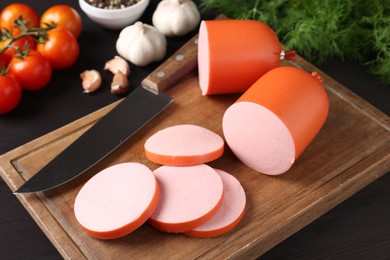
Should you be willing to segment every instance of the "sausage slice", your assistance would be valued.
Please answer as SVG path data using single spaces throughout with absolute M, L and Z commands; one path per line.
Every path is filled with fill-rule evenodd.
M 97 174 L 93 177 L 82 187 L 77 196 L 75 201 L 74 208 L 76 219 L 89 235 L 101 239 L 112 239 L 127 235 L 146 222 L 156 207 L 159 199 L 159 186 L 151 170 L 145 166 L 139 163 L 122 163 L 107 168 Z
M 206 222 L 216 213 L 222 202 L 223 198 L 223 183 L 218 173 L 208 165 L 203 164 L 201 165 L 181 167 L 167 166 L 162 166 L 158 168 L 153 172 L 160 185 L 161 193 L 160 200 L 156 209 L 149 219 L 149 223 L 154 227 L 162 231 L 174 233 L 184 232 L 192 229 Z
M 217 213 L 209 220 L 205 223 L 191 230 L 184 232 L 184 234 L 193 237 L 202 238 L 215 237 L 226 233 L 233 229 L 240 222 L 244 215 L 246 204 L 246 197 L 245 192 L 239 181 L 232 175 L 224 171 L 217 169 L 215 169 L 220 176 L 222 180 L 224 187 L 224 198 L 222 203 Z
M 214 160 L 220 157 L 224 151 L 224 141 L 221 136 L 203 127 L 189 124 L 182 124 L 169 127 L 159 131 L 148 138 L 144 145 L 146 157 L 153 162 L 163 165 L 178 166 L 189 166 L 206 163 Z

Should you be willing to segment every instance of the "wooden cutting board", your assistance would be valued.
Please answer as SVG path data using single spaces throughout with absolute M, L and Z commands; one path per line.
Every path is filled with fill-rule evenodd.
M 109 241 L 101 241 L 88 236 L 76 221 L 73 211 L 74 198 L 83 184 L 96 173 L 109 166 L 123 162 L 141 162 L 154 169 L 158 166 L 148 161 L 143 153 L 143 144 L 148 137 L 159 130 L 172 125 L 187 123 L 203 126 L 223 136 L 221 122 L 224 112 L 240 95 L 201 96 L 196 73 L 170 90 L 167 94 L 174 98 L 174 103 L 114 152 L 80 177 L 52 191 L 17 196 L 21 202 L 64 258 L 75 259 L 85 258 L 112 259 L 128 258 L 173 259 L 213 258 L 217 259 L 234 258 L 252 258 L 260 255 L 317 218 L 359 190 L 390 170 L 390 123 L 388 117 L 298 56 L 298 61 L 283 64 L 300 67 L 310 71 L 317 71 L 322 75 L 330 101 L 330 112 L 326 122 L 319 134 L 287 173 L 275 177 L 263 175 L 247 168 L 227 149 L 222 157 L 209 164 L 233 174 L 242 184 L 247 194 L 247 210 L 241 223 L 231 232 L 216 238 L 206 239 L 193 239 L 180 234 L 170 234 L 159 232 L 147 224 L 125 237 Z M 119 101 L 7 153 L 0 157 L 1 175 L 13 192 L 67 146 L 115 106 Z

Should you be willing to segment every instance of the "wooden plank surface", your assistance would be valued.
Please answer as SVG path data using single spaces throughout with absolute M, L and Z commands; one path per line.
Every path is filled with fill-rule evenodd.
M 50 191 L 36 194 L 17 195 L 19 199 L 64 258 L 120 258 L 127 255 L 136 258 L 186 259 L 201 258 L 229 258 L 256 257 L 317 218 L 354 193 L 389 171 L 390 167 L 390 125 L 388 117 L 321 72 L 300 57 L 296 62 L 285 63 L 311 71 L 319 71 L 324 79 L 330 102 L 330 112 L 323 129 L 289 171 L 283 175 L 274 177 L 260 174 L 246 167 L 227 149 L 222 157 L 209 164 L 233 174 L 243 184 L 248 200 L 248 208 L 242 221 L 232 232 L 216 238 L 208 239 L 196 239 L 177 234 L 167 234 L 158 231 L 146 224 L 128 236 L 110 241 L 102 241 L 89 237 L 78 224 L 73 213 L 74 199 L 84 182 L 99 171 L 113 164 L 132 161 L 143 163 L 153 169 L 159 166 L 148 161 L 143 152 L 143 143 L 153 133 L 168 126 L 183 123 L 199 124 L 222 135 L 221 121 L 224 112 L 240 95 L 224 95 L 205 97 L 201 96 L 196 73 L 167 92 L 176 101 L 117 150 L 76 180 Z M 9 186 L 14 191 L 61 151 L 116 105 L 115 103 L 5 154 L 0 157 L 1 176 Z

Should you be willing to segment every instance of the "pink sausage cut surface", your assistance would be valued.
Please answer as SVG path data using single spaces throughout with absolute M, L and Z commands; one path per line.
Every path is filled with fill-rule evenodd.
M 295 158 L 295 151 L 293 139 L 288 129 L 282 121 L 273 113 L 269 110 L 255 103 L 249 102 L 238 102 L 229 108 L 225 113 L 223 122 L 224 134 L 227 140 L 229 146 L 238 158 L 247 166 L 259 172 L 271 175 L 276 175 L 286 171 L 293 165 Z
M 146 222 L 156 207 L 159 199 L 159 186 L 151 170 L 143 164 L 137 163 L 122 163 L 107 168 L 93 176 L 80 190 L 76 198 L 74 206 L 74 210 L 76 218 L 89 235 L 101 239 L 112 239 L 127 235 Z
M 224 198 L 222 203 L 218 211 L 212 218 L 202 225 L 195 228 L 191 230 L 184 232 L 184 234 L 193 237 L 202 238 L 215 237 L 226 233 L 234 228 L 240 222 L 244 215 L 246 204 L 246 197 L 245 192 L 239 181 L 233 176 L 219 169 L 215 169 L 220 176 L 222 180 L 224 187 Z
M 160 200 L 156 209 L 149 219 L 149 223 L 154 227 L 164 232 L 177 233 L 188 231 L 208 221 L 217 211 L 223 200 L 223 183 L 218 173 L 208 165 L 203 164 L 201 165 L 181 167 L 169 166 L 162 166 L 158 168 L 153 172 L 159 183 L 161 192 Z
M 146 157 L 153 162 L 161 165 L 180 166 L 188 166 L 206 163 L 214 160 L 220 157 L 224 151 L 224 141 L 222 137 L 215 133 L 203 127 L 189 124 L 182 124 L 169 127 L 159 131 L 148 138 L 144 145 Z
M 223 131 L 227 143 L 237 158 L 249 167 L 261 173 L 272 175 L 277 175 L 286 172 L 318 133 L 324 124 L 328 115 L 329 105 L 328 97 L 318 74 L 314 73 L 310 74 L 303 70 L 292 66 L 285 66 L 273 69 L 260 78 L 232 105 L 226 111 L 223 118 Z

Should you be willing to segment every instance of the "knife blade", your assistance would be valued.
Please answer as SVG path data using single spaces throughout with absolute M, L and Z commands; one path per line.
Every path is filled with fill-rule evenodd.
M 197 63 L 197 34 L 191 40 L 186 43 L 140 83 L 142 84 L 134 90 L 122 101 L 106 115 L 102 118 L 93 126 L 72 143 L 14 192 L 14 194 L 31 193 L 48 190 L 59 186 L 77 177 L 100 161 L 133 135 L 174 101 L 163 92 L 173 86 L 186 76 L 196 69 Z

